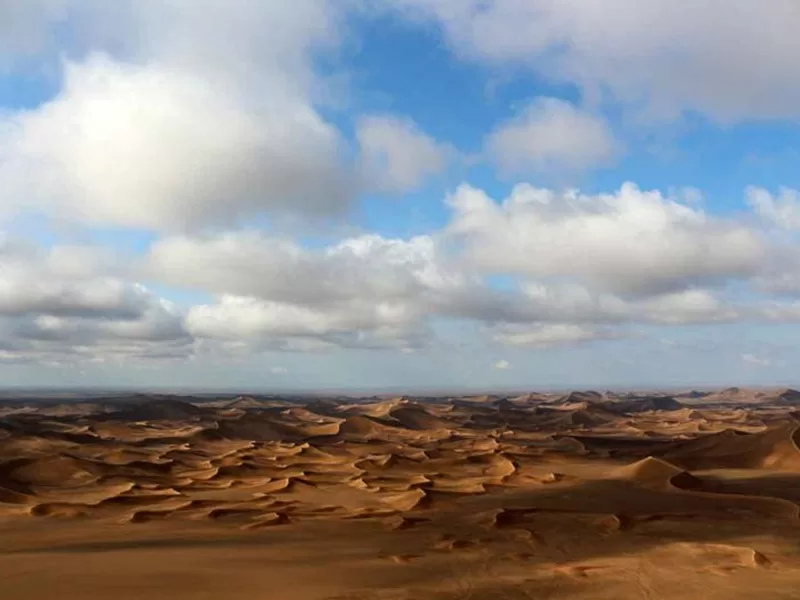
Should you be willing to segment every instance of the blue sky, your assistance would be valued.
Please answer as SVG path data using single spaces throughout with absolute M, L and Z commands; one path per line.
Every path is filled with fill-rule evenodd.
M 561 388 L 797 384 L 792 365 L 800 356 L 800 246 L 800 45 L 794 0 L 776 0 L 768 5 L 730 0 L 723 20 L 712 2 L 679 10 L 667 0 L 570 3 L 504 0 L 334 0 L 114 3 L 86 0 L 28 0 L 0 4 L 0 374 L 6 385 L 320 390 Z

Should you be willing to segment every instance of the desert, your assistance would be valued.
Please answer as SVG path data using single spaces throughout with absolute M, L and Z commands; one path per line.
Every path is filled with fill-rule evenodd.
M 800 0 L 0 0 L 0 600 L 800 600 L 800 105 Z
M 0 566 L 4 599 L 64 598 L 169 598 L 325 600 L 344 599 L 621 598 L 794 598 L 800 582 L 800 419 L 798 391 L 730 390 L 676 394 L 591 392 L 453 397 L 348 398 L 259 396 L 210 398 L 157 395 L 71 400 L 4 399 L 0 416 Z

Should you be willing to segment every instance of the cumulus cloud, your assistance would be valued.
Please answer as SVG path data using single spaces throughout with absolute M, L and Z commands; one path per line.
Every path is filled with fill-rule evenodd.
M 680 203 L 655 191 L 644 191 L 627 182 L 614 194 L 585 195 L 575 191 L 560 193 L 523 184 L 515 186 L 508 198 L 498 204 L 483 191 L 467 185 L 460 186 L 447 200 L 455 213 L 448 232 L 462 244 L 468 257 L 482 270 L 545 279 L 574 279 L 597 290 L 626 295 L 661 294 L 753 275 L 760 269 L 764 253 L 763 242 L 755 232 L 745 226 L 707 215 L 699 208 Z
M 732 122 L 755 118 L 795 118 L 800 116 L 800 64 L 795 58 L 800 52 L 800 39 L 792 33 L 798 22 L 796 0 L 774 0 L 766 4 L 743 1 L 677 3 L 670 0 L 610 0 L 603 2 L 568 2 L 553 0 L 391 0 L 390 5 L 416 20 L 437 22 L 458 53 L 469 58 L 496 64 L 525 65 L 549 77 L 579 85 L 591 98 L 611 93 L 615 99 L 665 118 L 686 110 L 700 111 L 721 122 Z
M 534 101 L 515 118 L 502 124 L 490 134 L 486 142 L 487 151 L 495 163 L 508 173 L 518 173 L 530 170 L 539 172 L 556 171 L 577 172 L 610 163 L 620 150 L 620 145 L 615 139 L 611 129 L 603 118 L 584 111 L 567 102 L 554 98 L 542 98 Z
M 440 143 L 425 133 L 410 119 L 384 115 L 372 115 L 361 118 L 357 124 L 356 135 L 360 148 L 363 172 L 367 180 L 379 188 L 400 192 L 415 189 L 427 178 L 443 171 L 454 152 L 448 145 Z
M 141 269 L 146 279 L 214 294 L 214 302 L 191 307 L 186 326 L 195 337 L 231 341 L 239 339 L 284 349 L 336 346 L 418 348 L 435 340 L 435 322 L 443 320 L 484 324 L 516 340 L 529 327 L 554 326 L 543 331 L 549 335 L 568 324 L 598 332 L 598 338 L 607 337 L 608 327 L 633 323 L 682 324 L 732 321 L 743 317 L 739 309 L 708 290 L 694 288 L 627 298 L 575 282 L 520 280 L 515 288 L 501 290 L 492 287 L 469 259 L 464 261 L 444 237 L 420 236 L 403 240 L 370 235 L 347 238 L 329 246 L 312 249 L 256 231 L 243 231 L 207 236 L 173 236 L 155 242 Z
M 98 270 L 91 269 L 92 258 L 101 259 L 88 248 L 57 247 L 47 252 L 25 243 L 6 238 L 0 244 L 0 263 L 2 275 L 0 279 L 0 315 L 14 316 L 38 314 L 65 317 L 92 317 L 118 319 L 131 319 L 141 314 L 151 300 L 143 289 L 128 284 L 121 279 L 111 276 L 105 276 Z
M 494 364 L 494 368 L 498 370 L 506 370 L 510 368 L 511 364 L 506 360 L 499 360 Z
M 97 0 L 30 0 L 0 3 L 0 69 L 37 62 L 58 72 L 59 90 L 39 106 L 0 115 L 0 210 L 13 217 L 30 210 L 94 226 L 154 231 L 158 236 L 143 259 L 126 261 L 90 246 L 38 248 L 7 239 L 0 242 L 0 361 L 50 363 L 188 358 L 209 349 L 242 358 L 260 350 L 313 351 L 341 348 L 391 349 L 411 353 L 435 342 L 440 332 L 480 331 L 492 342 L 536 349 L 617 339 L 636 325 L 677 325 L 747 321 L 778 323 L 800 321 L 800 305 L 733 293 L 755 282 L 761 291 L 800 286 L 794 248 L 791 232 L 800 226 L 797 191 L 750 188 L 747 198 L 762 224 L 710 216 L 695 198 L 668 195 L 627 184 L 614 193 L 592 195 L 519 185 L 500 203 L 478 188 L 462 185 L 448 199 L 453 219 L 443 231 L 401 239 L 363 233 L 319 247 L 267 233 L 281 217 L 323 218 L 345 213 L 364 186 L 400 194 L 417 188 L 446 169 L 456 152 L 406 117 L 384 114 L 356 117 L 351 147 L 323 108 L 335 95 L 328 79 L 353 1 L 345 0 L 264 0 L 128 2 Z M 439 23 L 451 44 L 463 55 L 490 62 L 524 64 L 555 81 L 577 84 L 584 93 L 580 105 L 550 98 L 536 100 L 486 136 L 484 150 L 501 169 L 514 173 L 586 170 L 612 161 L 622 148 L 598 110 L 607 99 L 668 118 L 689 109 L 726 122 L 765 117 L 797 117 L 800 98 L 797 37 L 779 32 L 792 24 L 794 0 L 776 0 L 768 8 L 734 0 L 723 7 L 731 19 L 720 19 L 712 2 L 677 8 L 672 3 L 611 0 L 600 6 L 542 0 L 391 0 L 410 14 Z M 201 298 L 179 308 L 155 293 L 164 286 L 202 292 Z M 779 249 L 763 224 L 786 230 Z M 257 227 L 267 221 L 265 231 L 241 231 L 239 225 Z M 509 285 L 493 285 L 495 276 L 511 276 Z M 318 67 L 319 51 L 325 51 L 325 74 Z M 71 31 L 67 46 L 56 32 Z
M 345 4 L 320 0 L 300 0 L 294 3 L 237 1 L 199 5 L 191 1 L 106 3 L 98 0 L 51 2 L 35 1 L 29 9 L 14 9 L 15 21 L 24 21 L 25 29 L 43 29 L 54 39 L 56 25 L 78 32 L 76 45 L 64 47 L 60 67 L 62 87 L 55 96 L 38 107 L 0 117 L 0 191 L 7 211 L 34 210 L 94 224 L 162 230 L 223 226 L 252 215 L 322 218 L 347 211 L 357 186 L 355 170 L 338 130 L 322 118 L 316 107 L 330 95 L 313 62 L 321 49 L 335 49 Z
M 487 263 L 459 244 L 465 240 L 448 230 L 441 235 L 394 239 L 373 235 L 355 236 L 321 247 L 307 247 L 293 241 L 252 230 L 202 235 L 171 235 L 156 241 L 141 262 L 121 260 L 87 246 L 38 248 L 6 238 L 0 248 L 0 337 L 4 361 L 140 360 L 148 357 L 185 358 L 210 349 L 235 358 L 263 350 L 310 352 L 339 348 L 392 349 L 407 352 L 437 343 L 441 324 L 477 325 L 490 341 L 538 349 L 627 337 L 631 324 L 676 325 L 746 321 L 775 323 L 800 321 L 798 304 L 756 298 L 735 300 L 725 288 L 703 288 L 695 284 L 753 275 L 750 268 L 740 271 L 712 256 L 700 272 L 680 270 L 692 266 L 648 244 L 654 236 L 726 247 L 729 226 L 737 233 L 731 239 L 752 239 L 730 224 L 720 224 L 685 206 L 674 205 L 655 193 L 639 207 L 641 192 L 630 190 L 608 197 L 566 198 L 565 205 L 549 206 L 549 191 L 530 216 L 525 207 L 518 222 L 514 207 L 493 205 L 492 210 L 511 214 L 510 222 L 483 217 L 485 194 L 463 190 L 453 223 L 488 226 L 494 236 L 485 239 L 479 249 L 515 262 L 520 257 L 557 263 L 520 267 L 514 284 L 498 288 L 490 283 L 492 276 L 509 270 L 509 262 Z M 604 257 L 599 251 L 634 227 L 637 248 L 653 257 L 651 264 L 671 274 L 666 286 L 657 270 L 648 286 L 631 288 L 629 270 L 640 268 L 641 256 L 620 246 Z M 179 309 L 156 296 L 139 280 L 209 293 L 213 299 Z M 548 244 L 518 251 L 506 245 L 543 236 L 547 228 L 566 231 L 550 256 L 539 254 L 552 250 Z M 617 205 L 626 192 L 634 196 Z M 649 226 L 655 213 L 656 227 Z
M 283 338 L 315 338 L 327 344 L 350 346 L 420 345 L 429 334 L 425 320 L 440 297 L 450 297 L 451 291 L 469 287 L 464 275 L 448 271 L 446 261 L 439 259 L 433 240 L 426 236 L 400 240 L 371 235 L 349 238 L 322 249 L 309 250 L 287 240 L 270 238 L 262 233 L 250 231 L 207 237 L 178 237 L 161 240 L 152 248 L 145 267 L 149 276 L 172 285 L 206 290 L 219 296 L 214 304 L 192 307 L 188 317 L 188 327 L 197 336 L 220 338 L 241 336 L 281 342 Z
M 0 190 L 18 210 L 32 204 L 44 211 L 89 222 L 161 230 L 230 222 L 243 215 L 262 212 L 325 215 L 340 211 L 348 205 L 350 192 L 339 156 L 339 135 L 306 104 L 252 107 L 250 102 L 197 77 L 158 66 L 144 67 L 117 63 L 96 55 L 83 64 L 67 64 L 64 88 L 56 98 L 36 109 L 11 116 L 5 124 L 7 134 L 0 143 Z
M 367 328 L 387 324 L 396 327 L 400 319 L 406 327 L 436 317 L 484 322 L 579 321 L 588 322 L 619 322 L 648 319 L 647 311 L 660 302 L 664 304 L 659 315 L 704 319 L 712 316 L 699 310 L 687 291 L 684 303 L 671 298 L 673 313 L 664 298 L 650 299 L 651 307 L 630 302 L 577 285 L 524 283 L 516 289 L 498 290 L 489 285 L 480 274 L 437 237 L 419 236 L 403 240 L 367 235 L 344 239 L 327 247 L 307 249 L 294 242 L 251 230 L 208 236 L 181 236 L 164 238 L 153 245 L 142 269 L 147 278 L 174 286 L 205 291 L 227 299 L 203 309 L 206 320 L 214 313 L 217 331 L 224 330 L 227 317 L 236 320 L 231 331 L 241 326 L 274 334 L 281 325 L 290 328 L 282 333 L 323 334 L 345 323 L 354 328 Z
M 271 237 L 257 231 L 241 231 L 211 236 L 173 236 L 155 242 L 142 268 L 143 276 L 169 285 L 205 291 L 217 296 L 215 303 L 191 308 L 188 321 L 190 330 L 198 337 L 263 339 L 286 345 L 282 338 L 316 338 L 326 344 L 420 347 L 434 336 L 428 322 L 440 318 L 482 322 L 525 321 L 559 312 L 545 301 L 537 303 L 518 291 L 494 290 L 430 235 L 398 240 L 371 234 L 347 238 L 326 247 L 309 249 L 289 240 Z
M 89 251 L 57 248 L 47 251 L 7 239 L 0 246 L 0 362 L 62 362 L 76 360 L 130 360 L 184 358 L 190 355 L 193 340 L 184 327 L 182 314 L 176 307 L 160 298 L 143 286 L 125 279 L 109 275 L 83 273 L 68 258 L 88 258 Z

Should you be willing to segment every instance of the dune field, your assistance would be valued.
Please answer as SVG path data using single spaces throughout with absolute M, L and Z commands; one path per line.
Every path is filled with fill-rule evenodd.
M 242 397 L 218 399 L 148 395 L 69 402 L 6 399 L 0 404 L 0 599 L 117 599 L 409 600 L 691 598 L 798 598 L 800 579 L 800 393 L 792 390 L 733 390 L 644 395 L 603 392 L 470 397 L 321 398 Z

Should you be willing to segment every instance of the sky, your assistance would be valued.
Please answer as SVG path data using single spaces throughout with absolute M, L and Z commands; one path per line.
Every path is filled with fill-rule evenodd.
M 679 2 L 660 0 L 0 0 L 0 386 L 271 390 L 467 390 L 798 385 L 796 365 L 800 360 L 800 83 L 800 5 L 796 0 Z

